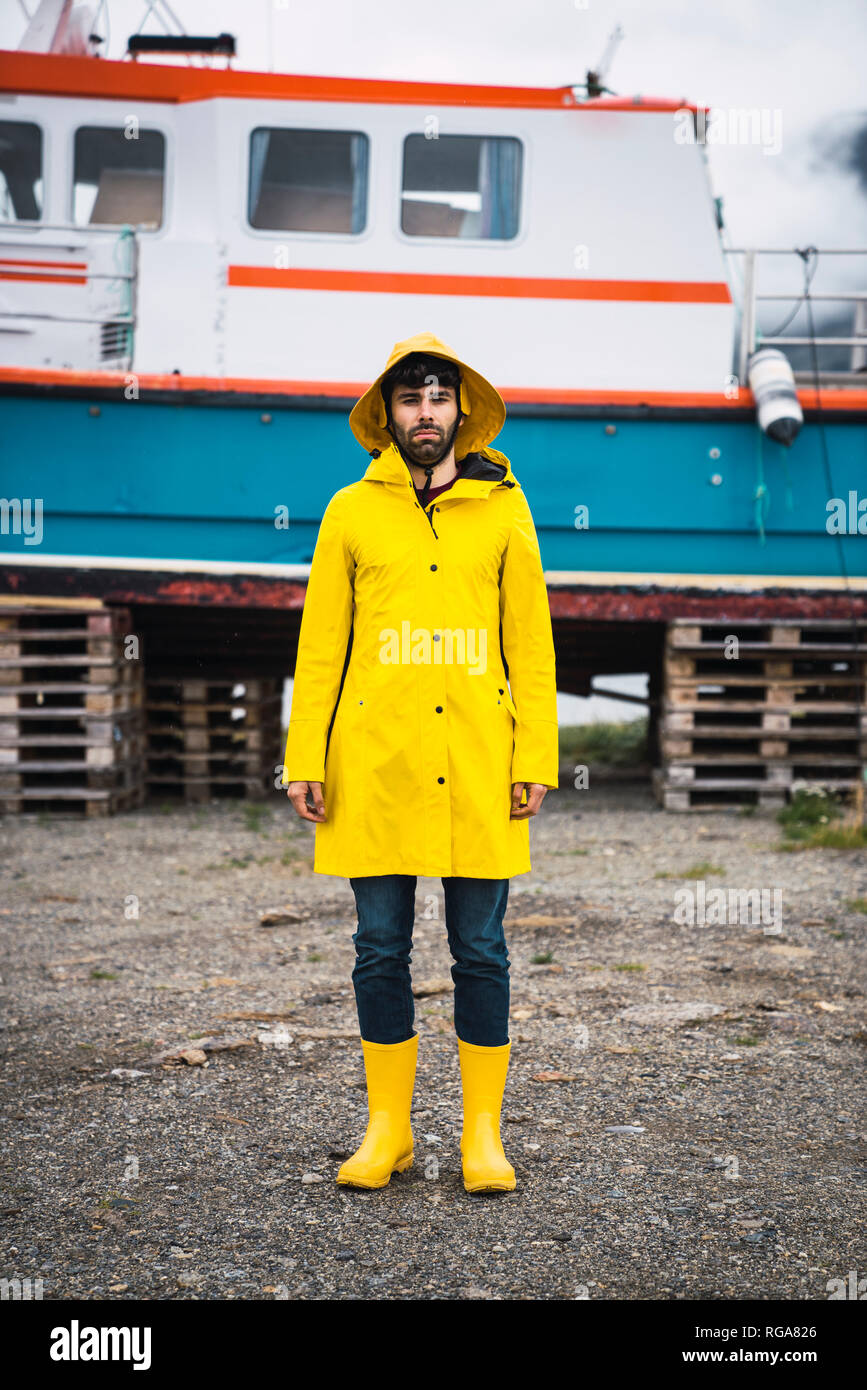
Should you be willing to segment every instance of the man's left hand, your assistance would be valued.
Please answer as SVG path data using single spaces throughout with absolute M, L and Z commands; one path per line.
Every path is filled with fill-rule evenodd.
M 514 783 L 512 787 L 512 799 L 510 815 L 510 819 L 523 819 L 537 814 L 548 789 L 545 784 L 523 783 Z M 520 805 L 523 791 L 526 786 L 527 802 L 524 806 Z

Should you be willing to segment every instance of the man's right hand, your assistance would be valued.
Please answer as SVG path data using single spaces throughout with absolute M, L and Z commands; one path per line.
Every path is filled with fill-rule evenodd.
M 321 823 L 326 820 L 323 790 L 323 784 L 319 782 L 295 781 L 287 785 L 287 794 L 298 816 L 305 820 Z M 308 795 L 313 803 L 313 809 L 307 806 Z

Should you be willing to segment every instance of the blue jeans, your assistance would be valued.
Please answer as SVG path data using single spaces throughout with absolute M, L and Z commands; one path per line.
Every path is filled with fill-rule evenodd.
M 450 971 L 454 982 L 454 1029 L 460 1040 L 479 1046 L 501 1046 L 509 1041 L 510 963 L 503 927 L 510 879 L 442 877 L 448 943 L 455 962 Z M 356 897 L 358 927 L 352 938 L 356 949 L 356 961 L 352 976 L 362 1040 L 385 1044 L 401 1043 L 413 1036 L 414 1008 L 410 969 L 417 877 L 406 875 L 374 875 L 348 879 Z

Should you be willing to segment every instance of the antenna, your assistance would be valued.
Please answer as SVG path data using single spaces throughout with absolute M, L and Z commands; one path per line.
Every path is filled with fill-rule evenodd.
M 625 34 L 621 25 L 617 23 L 609 38 L 601 59 L 595 69 L 587 69 L 586 79 L 587 97 L 596 97 L 604 93 L 611 93 L 611 89 L 604 85 L 604 81 L 613 59 L 616 50 Z
M 186 32 L 182 23 L 174 13 L 166 0 L 144 0 L 146 9 L 136 33 L 140 35 L 151 14 L 157 20 L 166 34 L 171 34 L 171 24 L 175 26 L 179 35 L 185 35 Z

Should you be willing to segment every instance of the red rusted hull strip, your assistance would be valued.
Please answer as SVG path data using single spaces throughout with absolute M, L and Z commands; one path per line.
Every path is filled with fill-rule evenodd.
M 584 589 L 559 588 L 548 591 L 552 618 L 563 620 L 573 619 L 577 621 L 666 622 L 674 618 L 693 617 L 706 620 L 737 619 L 847 619 L 854 614 L 867 617 L 867 595 L 863 592 L 848 594 L 844 591 L 812 591 L 773 589 L 749 592 L 702 591 L 683 589 L 643 591 L 639 589 L 600 589 L 595 587 Z
M 684 588 L 664 588 L 638 584 L 634 587 L 560 586 L 549 589 L 550 610 L 554 620 L 663 623 L 677 617 L 753 619 L 793 618 L 802 620 L 867 616 L 867 592 L 773 588 L 739 592 Z M 161 604 L 192 608 L 215 608 L 259 610 L 302 610 L 306 591 L 305 581 L 250 576 L 220 577 L 154 572 L 39 568 L 9 564 L 0 575 L 0 592 L 21 595 L 94 597 L 115 604 Z

